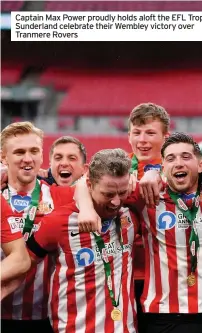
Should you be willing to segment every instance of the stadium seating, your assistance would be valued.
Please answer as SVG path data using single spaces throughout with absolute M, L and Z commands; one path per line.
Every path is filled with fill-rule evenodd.
M 70 129 L 72 130 L 73 129 L 75 125 L 75 121 L 74 117 L 58 117 L 57 121 L 58 123 L 58 129 L 61 130 L 70 130 Z
M 45 85 L 52 84 L 56 90 L 62 90 L 67 92 L 59 106 L 58 113 L 60 116 L 64 115 L 87 116 L 94 115 L 103 116 L 116 114 L 121 116 L 128 115 L 128 110 L 130 110 L 136 105 L 145 101 L 150 101 L 162 105 L 167 109 L 171 115 L 180 116 L 201 116 L 202 102 L 202 71 L 198 70 L 171 70 L 156 72 L 157 71 L 135 72 L 105 72 L 67 71 L 57 68 L 50 68 L 41 75 L 40 83 Z
M 1 74 L 1 84 L 4 85 L 12 85 L 18 83 L 20 80 L 23 69 L 23 65 L 20 65 L 16 63 L 10 64 L 7 63 L 7 64 L 2 63 Z

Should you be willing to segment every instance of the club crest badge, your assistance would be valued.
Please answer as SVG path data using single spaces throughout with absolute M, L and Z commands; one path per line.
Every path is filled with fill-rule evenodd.
M 121 216 L 120 220 L 121 222 L 121 227 L 123 228 L 127 228 L 131 223 L 128 217 L 129 216 Z
M 38 206 L 38 209 L 39 213 L 43 214 L 44 215 L 51 213 L 53 209 L 51 206 L 51 204 L 47 202 L 43 202 L 41 201 Z

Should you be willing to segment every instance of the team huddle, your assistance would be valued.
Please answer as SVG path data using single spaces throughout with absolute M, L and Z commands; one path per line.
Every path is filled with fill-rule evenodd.
M 75 138 L 68 136 L 61 137 L 54 142 L 50 150 L 50 170 L 41 170 L 43 151 L 43 132 L 28 121 L 9 124 L 1 133 L 1 161 L 6 170 L 2 174 L 1 215 L 2 219 L 1 234 L 2 250 L 1 273 L 1 320 L 2 332 L 34 332 L 38 329 L 48 333 L 170 333 L 185 332 L 202 333 L 202 154 L 198 145 L 189 135 L 182 133 L 169 133 L 170 117 L 163 107 L 150 103 L 145 103 L 133 108 L 129 118 L 129 139 L 132 149 L 131 155 L 119 148 L 98 151 L 91 159 L 90 164 L 86 163 L 86 150 L 82 143 Z

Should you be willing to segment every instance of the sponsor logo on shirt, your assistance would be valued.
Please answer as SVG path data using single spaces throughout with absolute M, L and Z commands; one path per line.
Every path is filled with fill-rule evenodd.
M 183 214 L 184 213 L 179 213 L 177 216 L 177 228 L 180 229 L 184 230 L 185 229 L 189 228 L 190 224 L 189 226 L 189 221 L 187 219 Z
M 198 230 L 202 230 L 202 216 L 198 216 L 195 220 L 196 227 Z
M 29 205 L 31 201 L 31 197 L 27 196 L 21 197 L 23 196 L 17 195 L 13 195 L 11 198 L 11 203 L 13 207 L 14 207 L 17 212 L 23 212 L 28 206 L 29 208 Z
M 105 248 L 103 252 L 102 253 L 102 257 L 101 257 L 99 249 L 97 245 L 96 244 L 95 252 L 96 256 L 95 261 L 97 262 L 101 260 L 103 260 L 108 263 L 109 257 L 113 257 L 117 254 L 121 254 L 122 252 L 127 252 L 131 253 L 132 249 L 132 244 L 128 243 L 127 244 L 123 244 L 123 249 L 122 249 L 121 245 L 116 244 L 116 243 L 114 240 L 113 242 L 107 243 L 105 243 Z
M 78 265 L 79 266 L 83 266 L 83 267 L 91 265 L 94 261 L 95 260 L 95 256 L 93 250 L 89 248 L 82 248 L 77 252 L 76 257 L 76 258 Z
M 183 230 L 188 229 L 190 227 L 190 223 L 187 218 L 182 214 L 184 213 L 179 213 L 177 216 L 177 228 Z M 193 227 L 196 233 L 199 231 L 197 230 L 202 230 L 202 216 L 198 216 L 193 222 Z
M 23 230 L 25 223 L 25 218 L 19 217 L 9 217 L 8 220 L 9 225 L 11 226 L 10 222 L 11 223 L 13 224 L 12 226 L 13 230 L 15 229 L 15 225 L 17 225 L 18 230 L 16 229 L 17 231 L 14 232 L 20 231 L 23 232 Z M 31 234 L 34 232 L 38 231 L 40 227 L 41 223 L 37 224 L 33 224 L 33 225 L 32 229 Z
M 71 237 L 74 237 L 79 235 L 81 233 L 77 232 L 73 232 L 72 230 L 71 235 Z
M 158 218 L 158 229 L 163 230 L 168 230 L 174 227 L 176 223 L 176 215 L 173 213 L 169 211 L 167 211 L 162 213 L 161 213 Z
M 17 220 L 19 218 L 15 217 L 9 217 L 7 220 L 10 227 L 11 233 L 13 234 L 21 231 L 20 230 L 19 224 Z
M 114 242 L 106 243 L 105 244 L 105 251 L 101 254 L 104 255 L 106 257 L 113 256 L 115 255 L 117 251 L 116 247 L 116 243 L 113 241 Z M 96 261 L 98 261 L 102 260 L 102 258 L 98 247 L 97 244 L 95 249 L 96 251 Z

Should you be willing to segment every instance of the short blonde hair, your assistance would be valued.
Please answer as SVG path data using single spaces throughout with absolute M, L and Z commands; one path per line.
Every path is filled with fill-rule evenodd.
M 2 130 L 0 137 L 1 143 L 1 149 L 4 149 L 5 144 L 8 138 L 19 135 L 28 134 L 36 134 L 41 140 L 43 144 L 43 139 L 44 135 L 43 131 L 33 125 L 31 122 L 26 121 L 24 122 L 17 122 L 10 124 Z

